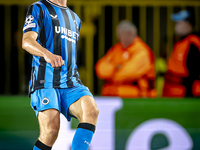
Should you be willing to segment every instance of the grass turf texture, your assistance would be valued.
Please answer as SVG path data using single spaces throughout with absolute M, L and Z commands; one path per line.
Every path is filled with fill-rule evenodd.
M 116 135 L 115 140 L 116 146 L 116 150 L 124 150 L 126 142 L 133 129 L 143 122 L 149 119 L 156 118 L 165 118 L 170 119 L 175 121 L 185 128 L 188 132 L 192 138 L 194 147 L 193 146 L 193 150 L 200 149 L 200 101 L 196 99 L 123 99 L 124 104 L 123 108 L 116 113 L 116 129 L 115 131 Z M 26 96 L 0 96 L 0 150 L 32 150 L 34 144 L 37 139 L 39 132 L 38 123 L 34 112 L 30 106 L 30 99 Z M 167 140 L 165 136 L 157 134 L 152 140 L 151 149 L 161 148 L 167 146 Z M 72 128 L 76 128 L 78 123 L 77 119 L 72 119 Z
M 193 150 L 199 150 L 200 148 L 200 112 L 200 101 L 196 99 L 124 99 L 124 107 L 116 113 L 116 141 L 115 139 L 116 146 L 116 150 L 121 150 L 125 149 L 126 142 L 133 129 L 143 122 L 150 119 L 161 118 L 171 119 L 171 120 L 175 121 L 185 128 L 192 138 L 194 147 L 193 146 Z M 163 136 L 164 135 L 156 135 L 154 139 L 151 143 L 151 149 L 163 148 L 169 144 Z M 163 138 L 164 139 L 163 144 L 158 144 L 162 142 L 163 141 L 159 141 Z M 154 140 L 157 138 L 158 140 Z
M 39 128 L 36 116 L 30 105 L 30 99 L 26 96 L 0 96 L 0 150 L 32 150 L 35 143 L 39 135 Z M 72 124 L 72 128 L 76 128 L 78 123 L 77 119 L 73 119 Z

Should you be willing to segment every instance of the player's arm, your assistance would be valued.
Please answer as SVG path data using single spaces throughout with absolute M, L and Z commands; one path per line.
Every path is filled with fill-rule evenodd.
M 96 75 L 101 79 L 107 79 L 105 80 L 112 78 L 112 76 L 115 70 L 115 66 L 112 62 L 111 60 L 113 53 L 112 49 L 111 49 L 105 54 L 107 55 L 103 56 L 100 60 L 99 59 L 95 66 Z
M 112 78 L 114 82 L 121 82 L 132 81 L 140 78 L 151 68 L 151 64 L 150 59 L 147 52 L 145 51 L 139 50 L 138 53 L 133 55 L 126 63 L 122 64 L 122 65 Z
M 64 61 L 63 61 L 61 56 L 53 54 L 49 51 L 41 46 L 36 40 L 38 36 L 38 33 L 37 33 L 33 31 L 29 31 L 29 32 L 24 33 L 22 40 L 22 48 L 24 49 L 31 54 L 37 56 L 44 57 L 45 60 L 53 66 L 51 67 L 62 67 L 60 66 L 64 65 Z

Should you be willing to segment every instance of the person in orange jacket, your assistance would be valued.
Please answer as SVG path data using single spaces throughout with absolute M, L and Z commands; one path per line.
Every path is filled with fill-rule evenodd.
M 189 10 L 185 10 L 171 15 L 172 20 L 176 22 L 175 27 L 175 32 L 177 36 L 178 36 L 180 40 L 179 41 L 175 43 L 171 56 L 169 58 L 167 65 L 167 71 L 165 75 L 165 81 L 163 89 L 163 97 L 191 97 L 200 96 L 200 68 L 199 70 L 200 62 L 200 39 L 197 35 L 193 34 L 193 28 L 195 24 L 195 20 L 191 17 L 194 17 Z
M 120 42 L 111 47 L 108 51 L 105 56 L 100 59 L 95 66 L 96 75 L 101 79 L 105 79 L 105 83 L 102 88 L 101 95 L 104 96 L 118 96 L 124 98 L 150 97 L 156 97 L 156 91 L 154 85 L 155 77 L 154 66 L 155 60 L 154 55 L 152 51 L 137 35 L 137 30 L 134 24 L 133 24 L 128 21 L 122 21 L 117 28 L 117 35 Z

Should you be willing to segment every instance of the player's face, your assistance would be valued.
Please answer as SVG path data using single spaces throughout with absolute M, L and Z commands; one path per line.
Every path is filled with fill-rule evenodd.
M 121 43 L 123 46 L 123 48 L 126 48 L 133 43 L 133 41 L 134 37 L 135 37 L 133 32 L 129 31 L 121 31 L 119 37 L 119 39 Z
M 175 33 L 179 36 L 185 36 L 191 33 L 192 32 L 192 28 L 189 22 L 185 21 L 177 21 L 175 25 Z

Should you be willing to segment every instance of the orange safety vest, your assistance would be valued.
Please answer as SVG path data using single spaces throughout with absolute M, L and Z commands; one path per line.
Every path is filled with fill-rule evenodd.
M 182 79 L 188 77 L 189 73 L 186 64 L 186 62 L 189 50 L 191 44 L 194 44 L 199 50 L 200 52 L 200 39 L 198 36 L 194 35 L 189 35 L 183 40 L 176 43 L 167 64 L 167 72 L 165 76 L 165 81 L 163 89 L 163 97 L 184 97 L 186 92 L 186 87 L 182 85 Z M 200 80 L 198 80 L 193 83 L 192 92 L 194 96 L 200 96 Z
M 98 77 L 105 80 L 105 83 L 102 88 L 101 95 L 104 96 L 117 96 L 125 98 L 126 97 L 140 97 L 138 96 L 147 97 L 156 97 L 156 92 L 154 87 L 155 73 L 154 68 L 155 60 L 154 55 L 151 49 L 138 37 L 136 37 L 131 45 L 124 50 L 121 43 L 116 44 L 108 51 L 104 57 L 99 60 L 95 66 L 95 70 Z M 136 85 L 133 83 L 137 83 Z

